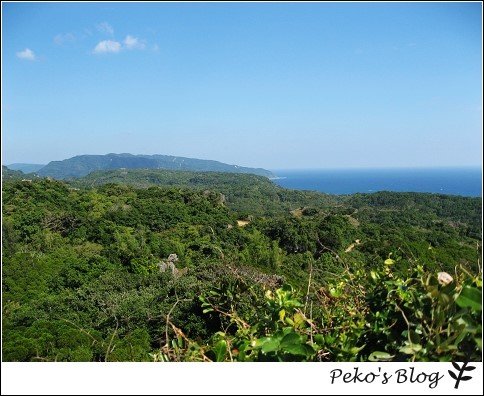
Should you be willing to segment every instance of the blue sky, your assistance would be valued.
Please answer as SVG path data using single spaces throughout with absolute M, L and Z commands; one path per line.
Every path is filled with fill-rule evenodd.
M 439 166 L 480 166 L 482 157 L 482 8 L 480 3 L 202 3 L 76 3 L 2 3 L 2 163 L 45 163 L 81 154 L 131 153 L 136 154 L 166 154 L 218 160 L 229 163 L 273 169 L 302 168 Z

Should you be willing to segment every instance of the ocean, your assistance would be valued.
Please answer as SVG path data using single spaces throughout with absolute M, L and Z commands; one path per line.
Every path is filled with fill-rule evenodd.
M 482 192 L 482 168 L 461 168 L 416 168 L 358 169 L 332 169 L 318 170 L 314 169 L 300 170 L 272 170 L 278 177 L 271 180 L 277 184 L 286 188 L 302 190 L 310 190 L 333 194 L 370 193 L 380 191 L 415 192 L 423 192 L 476 197 L 480 197 Z

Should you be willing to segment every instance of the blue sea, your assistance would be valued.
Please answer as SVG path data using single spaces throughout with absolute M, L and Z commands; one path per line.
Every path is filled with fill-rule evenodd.
M 416 168 L 358 169 L 292 170 L 272 170 L 278 176 L 272 181 L 283 187 L 293 189 L 319 191 L 332 194 L 370 193 L 380 191 L 415 192 L 423 192 L 478 197 L 482 195 L 482 168 L 465 168 Z

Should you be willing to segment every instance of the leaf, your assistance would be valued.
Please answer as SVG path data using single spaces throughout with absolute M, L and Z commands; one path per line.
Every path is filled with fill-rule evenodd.
M 284 349 L 284 352 L 294 355 L 310 356 L 311 355 L 315 352 L 313 348 L 310 346 L 306 344 L 291 344 Z
M 321 334 L 317 334 L 313 336 L 315 343 L 319 345 L 319 346 L 323 346 L 325 342 L 324 336 Z
M 303 305 L 299 300 L 295 299 L 291 299 L 286 301 L 286 304 L 291 307 L 302 307 Z
M 213 351 L 215 354 L 216 360 L 217 362 L 221 362 L 225 360 L 225 356 L 227 351 L 227 344 L 225 340 L 219 340 L 215 345 L 213 349 Z
M 455 380 L 457 380 L 457 377 L 455 373 L 450 370 L 448 370 L 449 375 Z
M 467 381 L 473 378 L 470 376 L 463 376 L 462 378 L 461 376 L 461 381 Z
M 463 369 L 466 371 L 471 371 L 475 369 L 477 367 L 473 366 L 468 366 Z
M 373 362 L 382 361 L 387 361 L 391 360 L 394 356 L 389 354 L 390 353 L 378 351 L 374 351 L 369 355 L 368 360 Z
M 352 354 L 353 355 L 357 355 L 359 351 L 360 352 L 365 346 L 365 344 L 359 347 L 355 346 L 356 347 L 350 347 L 352 348 L 348 349 L 348 352 Z
M 283 309 L 279 311 L 279 318 L 282 322 L 283 321 L 286 313 L 284 309 Z
M 455 362 L 452 362 L 453 367 L 457 370 L 459 371 L 461 370 L 460 366 Z
M 468 307 L 477 311 L 482 311 L 482 306 L 481 302 L 482 300 L 482 294 L 481 290 L 469 286 L 465 286 L 456 300 L 456 303 L 459 307 L 464 308 Z
M 265 342 L 262 345 L 261 349 L 263 353 L 268 353 L 276 351 L 279 349 L 280 342 L 277 338 L 275 339 L 271 337 L 267 337 Z
M 310 355 L 314 353 L 314 349 L 310 346 L 304 343 L 300 335 L 294 332 L 291 332 L 284 336 L 280 344 L 280 349 L 287 353 L 295 355 L 301 355 L 306 356 Z
M 416 353 L 422 349 L 422 346 L 419 344 L 411 344 L 398 349 L 403 353 L 412 355 Z
M 280 344 L 281 348 L 285 348 L 290 345 L 293 344 L 298 343 L 300 344 L 301 343 L 301 339 L 300 335 L 294 332 L 291 332 L 284 336 Z
M 294 320 L 295 327 L 299 327 L 305 323 L 305 319 L 304 318 L 300 313 L 296 313 L 293 318 Z
M 386 265 L 393 265 L 395 262 L 395 260 L 389 258 L 385 260 L 384 263 Z
M 281 338 L 281 339 L 286 335 L 294 332 L 293 328 L 291 327 L 285 327 L 282 329 L 282 333 L 280 330 L 275 333 L 275 335 L 279 335 L 277 336 Z
M 259 348 L 266 342 L 271 339 L 273 338 L 271 337 L 263 337 L 256 339 L 252 341 L 251 346 L 255 348 Z

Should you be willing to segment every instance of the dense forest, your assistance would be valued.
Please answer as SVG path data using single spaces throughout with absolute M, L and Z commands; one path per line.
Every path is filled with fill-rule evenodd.
M 150 170 L 122 170 L 100 171 L 72 181 L 56 181 L 2 169 L 3 361 L 447 361 L 466 358 L 480 361 L 482 348 L 481 301 L 481 231 L 482 199 L 432 194 L 384 192 L 338 196 L 279 188 L 264 177 L 247 174 Z

